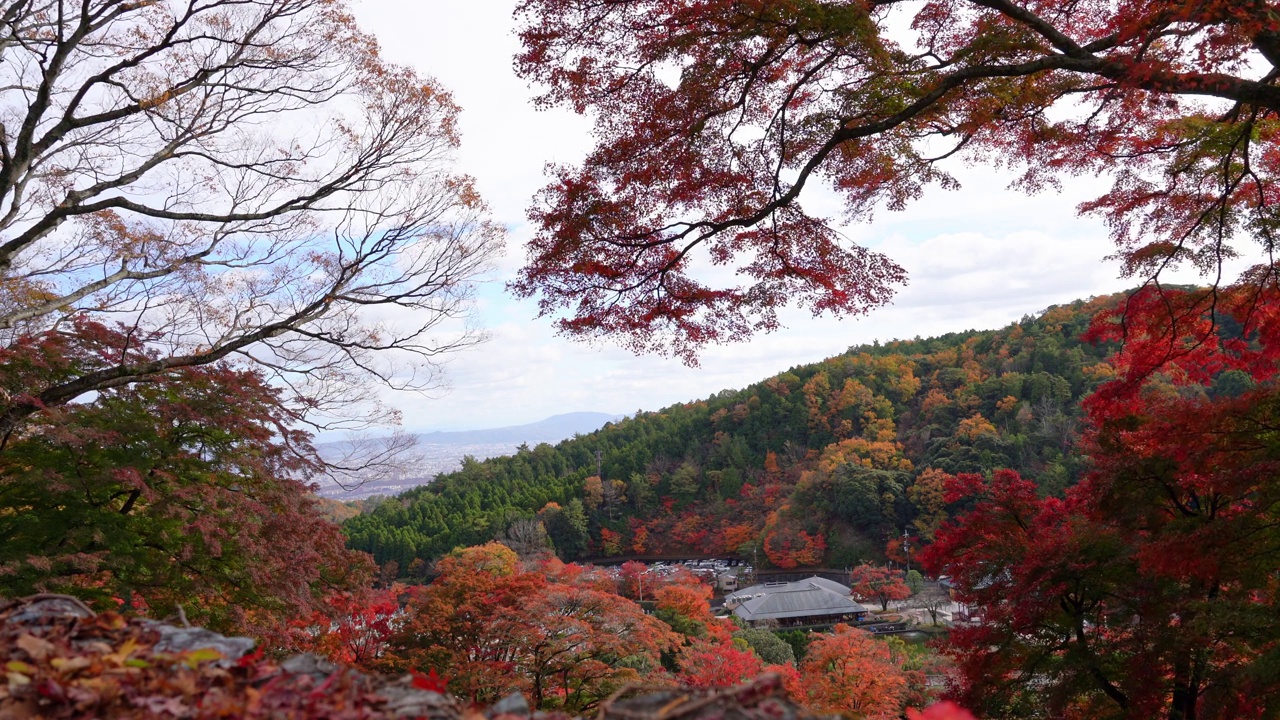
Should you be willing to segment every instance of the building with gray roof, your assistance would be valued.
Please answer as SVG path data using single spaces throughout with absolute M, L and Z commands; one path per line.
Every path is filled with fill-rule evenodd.
M 867 608 L 852 600 L 849 588 L 839 583 L 815 576 L 807 579 L 788 583 L 770 583 L 744 588 L 726 597 L 726 606 L 749 625 L 772 621 L 784 626 L 828 624 L 861 621 L 868 612 Z

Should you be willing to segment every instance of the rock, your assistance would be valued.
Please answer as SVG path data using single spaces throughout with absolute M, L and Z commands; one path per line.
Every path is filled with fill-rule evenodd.
M 486 716 L 490 718 L 503 714 L 526 716 L 530 715 L 530 708 L 523 694 L 518 692 L 514 692 L 495 703 L 486 712 Z
M 317 682 L 321 682 L 329 678 L 332 674 L 340 669 L 337 665 L 322 657 L 311 653 L 304 653 L 289 657 L 278 665 L 281 671 L 292 674 L 309 675 Z
M 78 599 L 70 596 L 45 594 L 32 596 L 12 603 L 9 608 L 0 608 L 0 610 L 9 610 L 4 620 L 4 624 L 34 629 L 48 628 L 55 623 L 95 617 L 95 613 Z
M 427 720 L 457 720 L 463 717 L 464 706 L 455 698 L 433 691 L 412 687 L 412 676 L 406 676 L 380 687 L 377 694 L 386 699 L 382 710 L 389 712 L 394 717 L 404 717 L 423 718 Z
M 660 718 L 666 720 L 798 720 L 823 718 L 801 708 L 788 698 L 778 675 L 766 674 L 755 680 L 738 686 L 700 690 L 686 687 L 659 689 L 637 686 L 633 689 L 625 688 L 601 705 L 599 716 L 602 720 L 647 720 Z M 830 716 L 830 720 L 838 720 L 838 716 Z
M 220 663 L 228 665 L 252 651 L 256 643 L 253 639 L 246 637 L 230 637 L 198 627 L 179 627 L 155 621 L 143 621 L 143 624 L 160 635 L 160 639 L 155 645 L 155 651 L 166 653 L 179 653 L 197 650 L 211 649 L 222 655 L 223 659 Z

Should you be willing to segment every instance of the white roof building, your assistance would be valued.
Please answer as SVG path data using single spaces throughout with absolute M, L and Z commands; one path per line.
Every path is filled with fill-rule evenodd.
M 790 623 L 805 621 L 813 623 L 836 622 L 846 619 L 858 619 L 868 612 L 867 608 L 856 602 L 850 596 L 851 589 L 837 582 L 815 576 L 804 580 L 787 583 L 770 583 L 751 586 L 726 596 L 726 607 L 731 608 L 736 615 L 747 622 L 759 622 L 767 620 L 786 621 Z

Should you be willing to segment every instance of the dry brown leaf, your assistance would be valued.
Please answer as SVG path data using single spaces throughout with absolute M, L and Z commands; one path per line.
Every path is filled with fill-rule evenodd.
M 38 662 L 43 660 L 56 650 L 56 646 L 45 640 L 29 634 L 23 634 L 18 637 L 16 641 L 17 646 L 32 658 Z

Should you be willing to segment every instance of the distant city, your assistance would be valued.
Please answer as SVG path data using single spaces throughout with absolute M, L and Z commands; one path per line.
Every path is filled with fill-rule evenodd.
M 357 500 L 379 495 L 396 495 L 414 487 L 430 483 L 438 474 L 451 472 L 460 468 L 464 457 L 470 456 L 478 460 L 513 454 L 523 444 L 533 447 L 542 443 L 555 444 L 578 435 L 590 433 L 625 416 L 594 412 L 576 412 L 556 415 L 538 422 L 524 425 L 466 431 L 421 433 L 416 435 L 417 444 L 408 451 L 414 460 L 401 469 L 355 476 L 339 484 L 328 478 L 316 479 L 320 486 L 316 494 L 326 498 L 340 500 Z M 318 444 L 317 448 L 322 458 L 332 461 L 343 456 L 352 446 L 351 442 L 337 441 Z

